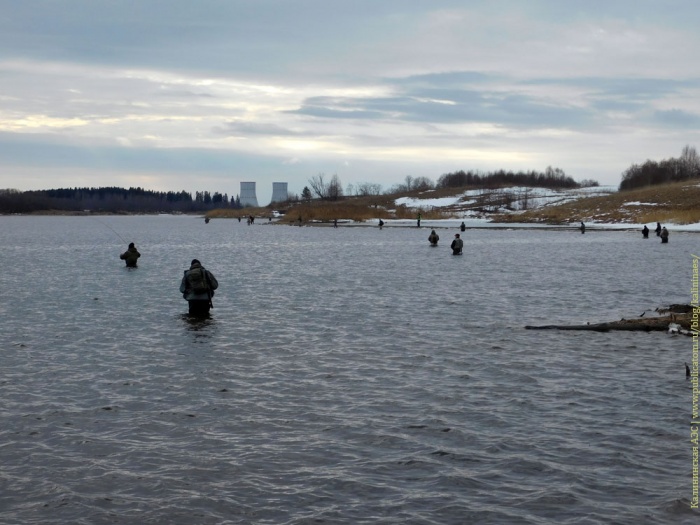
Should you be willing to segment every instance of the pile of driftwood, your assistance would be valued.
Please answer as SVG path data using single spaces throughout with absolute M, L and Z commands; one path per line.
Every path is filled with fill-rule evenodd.
M 671 331 L 692 336 L 691 327 L 693 309 L 692 305 L 674 304 L 664 308 L 657 308 L 651 316 L 645 317 L 646 312 L 633 319 L 622 319 L 617 321 L 580 325 L 559 325 L 525 326 L 526 329 L 539 330 L 549 329 L 560 330 L 585 330 L 603 332 L 614 330 L 639 331 Z

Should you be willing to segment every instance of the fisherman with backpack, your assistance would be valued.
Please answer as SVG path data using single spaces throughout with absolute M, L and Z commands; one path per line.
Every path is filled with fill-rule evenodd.
M 211 307 L 213 307 L 211 300 L 214 294 L 214 290 L 218 289 L 218 282 L 212 273 L 204 268 L 198 259 L 192 259 L 190 269 L 185 271 L 180 286 L 180 291 L 183 295 L 183 298 L 189 302 L 189 315 L 194 315 L 203 316 L 208 314 Z
M 451 248 L 453 251 L 453 255 L 460 255 L 462 254 L 463 246 L 463 241 L 460 237 L 460 234 L 455 234 L 455 237 L 451 244 Z

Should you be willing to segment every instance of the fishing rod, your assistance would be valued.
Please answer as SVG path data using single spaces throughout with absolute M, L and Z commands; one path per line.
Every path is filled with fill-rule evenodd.
M 103 222 L 96 217 L 93 216 L 92 218 L 113 232 L 122 242 L 127 243 L 128 243 L 119 233 L 110 226 L 107 224 Z

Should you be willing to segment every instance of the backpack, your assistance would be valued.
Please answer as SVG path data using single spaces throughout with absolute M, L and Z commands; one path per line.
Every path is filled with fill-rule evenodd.
M 189 289 L 195 294 L 201 294 L 208 293 L 210 288 L 205 269 L 200 267 L 188 271 L 186 281 Z

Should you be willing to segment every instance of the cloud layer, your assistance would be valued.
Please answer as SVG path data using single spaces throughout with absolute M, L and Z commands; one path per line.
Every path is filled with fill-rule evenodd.
M 700 79 L 697 70 L 699 4 L 692 0 L 661 2 L 636 1 L 567 3 L 549 1 L 429 2 L 423 1 L 347 2 L 243 0 L 190 2 L 175 0 L 133 3 L 86 0 L 19 2 L 0 0 L 0 149 L 0 188 L 36 189 L 52 187 L 133 185 L 162 190 L 209 190 L 238 194 L 240 181 L 258 181 L 260 203 L 268 201 L 273 181 L 286 181 L 297 194 L 314 174 L 338 174 L 343 183 L 377 182 L 388 188 L 408 175 L 433 178 L 458 169 L 539 169 L 556 165 L 575 178 L 594 178 L 605 184 L 617 184 L 621 172 L 633 162 L 678 156 L 684 144 L 698 145 L 700 136 Z

